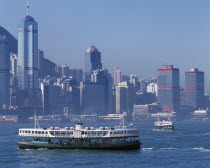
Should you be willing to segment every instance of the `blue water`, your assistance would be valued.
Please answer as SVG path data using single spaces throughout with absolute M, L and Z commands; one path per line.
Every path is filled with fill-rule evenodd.
M 171 132 L 153 131 L 153 123 L 149 122 L 141 122 L 136 124 L 140 129 L 140 134 L 142 145 L 141 150 L 129 151 L 105 151 L 83 150 L 49 150 L 45 149 L 35 150 L 19 150 L 17 147 L 17 143 L 18 139 L 17 134 L 19 128 L 33 127 L 33 123 L 23 124 L 0 124 L 0 168 L 60 168 L 64 167 L 66 168 L 70 167 L 81 168 L 106 168 L 110 167 L 115 168 L 121 167 L 138 168 L 160 168 L 164 167 L 171 168 L 192 168 L 197 167 L 201 168 L 210 167 L 210 122 L 196 122 L 188 121 L 186 122 L 175 122 L 175 131 Z M 111 123 L 85 123 L 86 126 L 112 126 L 117 124 Z M 42 127 L 51 126 L 74 126 L 74 123 L 70 124 L 41 124 Z

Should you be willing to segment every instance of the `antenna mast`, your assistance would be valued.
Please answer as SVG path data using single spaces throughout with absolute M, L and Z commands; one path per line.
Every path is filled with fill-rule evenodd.
M 27 0 L 27 16 L 29 16 L 29 0 Z

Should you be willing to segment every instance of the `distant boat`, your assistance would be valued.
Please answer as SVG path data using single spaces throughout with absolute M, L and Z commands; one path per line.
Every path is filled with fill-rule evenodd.
M 154 125 L 155 125 L 155 129 L 154 130 L 169 131 L 173 131 L 174 129 L 174 125 L 173 121 L 170 120 L 170 118 L 170 116 L 168 121 L 162 120 L 164 121 L 161 121 L 159 120 L 159 116 L 158 118 L 158 122 L 157 120 Z

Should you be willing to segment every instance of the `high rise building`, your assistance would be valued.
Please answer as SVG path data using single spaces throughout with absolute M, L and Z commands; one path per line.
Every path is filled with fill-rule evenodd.
M 35 21 L 33 17 L 29 15 L 29 5 L 27 5 L 27 14 L 25 18 L 25 19 L 21 25 L 18 30 L 18 85 L 19 89 L 23 90 L 28 89 L 36 89 L 39 87 L 38 76 L 38 23 Z
M 12 53 L 10 53 L 10 76 L 11 74 L 10 78 L 10 82 L 11 88 L 13 91 L 18 89 L 18 85 L 17 70 L 17 62 L 18 58 L 16 54 Z
M 131 114 L 132 113 L 135 102 L 135 95 L 136 97 L 135 89 L 133 85 L 134 84 L 132 84 L 128 82 L 123 82 L 119 83 L 116 87 L 116 113 L 120 114 L 120 113 L 122 114 L 123 112 L 127 112 Z
M 200 71 L 197 70 L 199 69 L 194 68 L 189 71 L 185 72 L 185 104 L 189 106 L 198 107 L 203 107 L 204 105 L 204 95 L 205 97 L 204 88 L 204 72 Z
M 158 92 L 158 103 L 163 106 L 163 110 L 166 111 L 171 112 L 173 111 L 175 106 L 179 106 L 180 104 L 180 93 L 179 74 L 179 69 L 173 67 L 173 65 L 166 65 L 162 68 L 157 70 L 158 74 L 157 78 Z
M 9 106 L 10 102 L 10 57 L 9 53 L 8 42 L 5 36 L 0 35 L 0 107 L 7 106 Z
M 114 78 L 113 83 L 115 87 L 117 84 L 122 82 L 122 74 L 120 70 L 116 67 L 113 68 L 114 72 Z
M 101 56 L 101 54 L 95 46 L 92 46 L 86 50 L 85 57 L 85 67 L 84 72 L 85 70 L 84 76 L 84 80 L 86 80 L 86 81 L 90 79 L 90 78 L 91 73 L 93 70 L 102 69 Z

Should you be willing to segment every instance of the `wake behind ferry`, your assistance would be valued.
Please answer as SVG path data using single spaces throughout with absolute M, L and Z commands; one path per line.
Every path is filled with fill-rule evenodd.
M 124 125 L 112 128 L 106 127 L 95 128 L 91 127 L 84 127 L 82 123 L 75 124 L 75 127 L 71 127 L 59 128 L 60 127 L 40 128 L 38 122 L 38 121 L 36 121 L 35 128 L 25 128 L 19 129 L 19 135 L 20 139 L 18 143 L 19 149 L 36 149 L 40 148 L 55 149 L 97 149 L 118 150 L 122 150 L 139 149 L 141 144 L 139 138 L 139 131 L 137 127 L 131 125 L 129 126 L 124 126 Z M 36 126 L 38 124 L 38 129 Z

